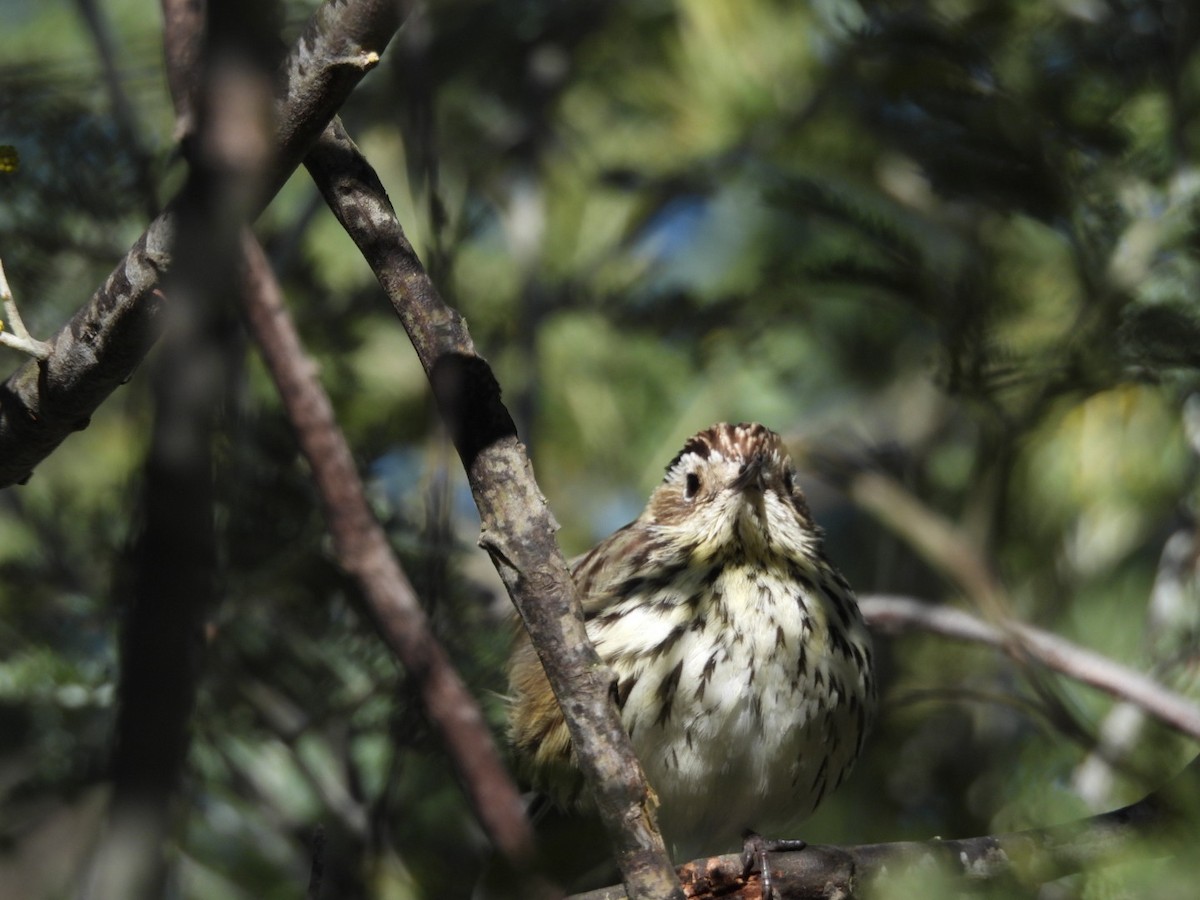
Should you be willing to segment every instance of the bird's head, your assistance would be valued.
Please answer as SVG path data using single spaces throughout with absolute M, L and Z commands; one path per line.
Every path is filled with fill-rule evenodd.
M 770 555 L 809 555 L 820 545 L 820 533 L 813 522 L 802 491 L 798 487 L 792 462 L 780 435 L 760 424 L 731 424 L 720 423 L 691 436 L 669 465 L 664 479 L 652 495 L 641 521 L 697 543 L 695 553 L 703 558 L 729 553 L 753 556 Z

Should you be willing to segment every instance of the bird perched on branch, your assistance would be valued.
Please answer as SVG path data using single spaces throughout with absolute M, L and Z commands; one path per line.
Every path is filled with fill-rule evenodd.
M 603 661 L 613 670 L 623 722 L 658 800 L 660 827 L 676 861 L 733 848 L 747 833 L 778 834 L 803 819 L 845 778 L 860 753 L 874 710 L 876 693 L 869 638 L 850 586 L 823 554 L 821 530 L 815 525 L 780 436 L 760 424 L 718 424 L 691 437 L 670 465 L 640 517 L 599 544 L 573 566 L 589 635 Z M 523 630 L 510 660 L 510 739 L 535 786 L 564 810 L 586 810 L 588 805 L 565 722 L 533 648 Z

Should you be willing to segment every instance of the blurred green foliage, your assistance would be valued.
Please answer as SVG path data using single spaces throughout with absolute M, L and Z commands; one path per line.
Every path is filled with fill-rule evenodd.
M 1188 689 L 1195 686 L 1200 608 L 1194 583 L 1200 254 L 1200 14 L 1188 0 L 938 0 L 860 4 L 847 0 L 691 0 L 566 4 L 543 0 L 448 0 L 416 14 L 343 112 L 349 129 L 381 174 L 411 239 L 499 375 L 571 554 L 632 518 L 684 437 L 717 420 L 761 420 L 789 436 L 801 461 L 886 472 L 951 523 L 993 564 L 1015 614 Z M 219 456 L 222 603 L 212 614 L 172 888 L 181 897 L 298 897 L 307 877 L 308 843 L 318 821 L 330 832 L 328 895 L 392 898 L 465 896 L 486 851 L 436 743 L 331 556 L 312 490 L 266 376 L 250 350 L 228 399 Z M 21 486 L 0 494 L 0 896 L 62 890 L 87 857 L 112 727 L 123 549 L 137 522 L 137 479 L 148 427 L 147 385 L 137 377 Z M 1112 782 L 1084 791 L 1079 775 L 1105 731 L 1112 701 L 1057 676 L 1031 677 L 986 651 L 929 636 L 880 642 L 888 691 L 872 748 L 852 781 L 803 830 L 812 841 L 860 841 L 964 835 L 1054 823 L 1140 796 L 1196 752 L 1147 724 L 1116 749 Z M 8 0 L 0 43 L 0 144 L 15 148 L 21 167 L 0 173 L 0 255 L 33 334 L 50 335 L 98 285 L 180 178 L 156 20 L 132 0 L 106 3 L 123 81 L 160 195 L 139 196 L 141 157 L 116 127 L 89 33 L 70 4 Z M 500 729 L 505 601 L 476 541 L 477 519 L 430 407 L 422 373 L 371 273 L 299 172 L 258 224 L 396 547 L 470 685 Z M 968 600 L 897 532 L 875 523 L 824 480 L 805 479 L 834 558 L 856 586 L 954 603 Z M 1069 879 L 1058 896 L 1185 896 L 1188 875 L 1149 863 Z M 1152 605 L 1161 550 L 1173 533 L 1191 546 L 1166 613 Z M 289 40 L 314 4 L 286 3 Z

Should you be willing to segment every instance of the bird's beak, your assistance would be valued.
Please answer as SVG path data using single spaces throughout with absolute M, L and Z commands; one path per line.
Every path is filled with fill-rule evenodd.
M 760 492 L 765 488 L 766 456 L 759 452 L 749 461 L 742 466 L 737 477 L 733 480 L 731 487 L 738 491 L 752 490 Z

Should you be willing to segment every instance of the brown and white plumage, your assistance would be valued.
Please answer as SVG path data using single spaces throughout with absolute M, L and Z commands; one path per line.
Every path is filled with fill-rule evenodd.
M 801 821 L 845 777 L 859 754 L 875 706 L 875 691 L 869 639 L 850 587 L 824 556 L 820 531 L 813 522 L 780 436 L 759 424 L 719 425 L 692 436 L 672 463 L 641 516 L 582 557 L 574 567 L 590 636 L 601 658 L 614 670 L 623 720 L 660 804 L 659 822 L 678 859 L 732 848 L 746 828 L 766 833 Z M 532 647 L 522 632 L 510 662 L 511 736 L 518 754 L 528 764 L 535 785 L 564 807 L 586 805 L 565 724 Z

